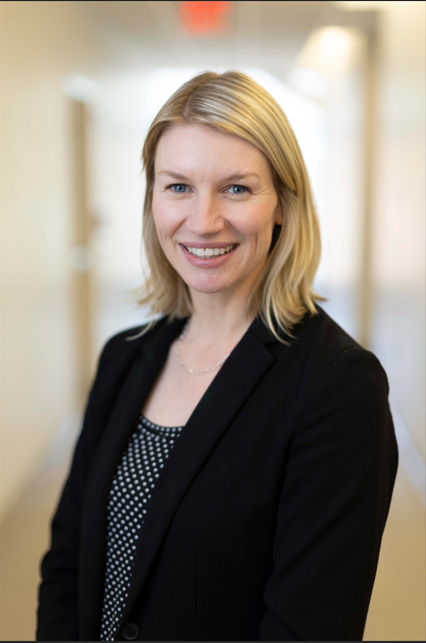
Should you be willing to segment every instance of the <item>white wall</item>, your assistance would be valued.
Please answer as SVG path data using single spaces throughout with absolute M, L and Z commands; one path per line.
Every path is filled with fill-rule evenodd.
M 76 2 L 1 2 L 2 111 L 1 116 L 2 187 L 2 326 L 1 330 L 2 372 L 2 393 L 0 513 L 5 514 L 39 463 L 54 433 L 69 426 L 66 420 L 77 413 L 75 393 L 71 285 L 68 261 L 71 239 L 73 197 L 70 173 L 70 134 L 66 98 L 61 89 L 61 78 L 76 70 L 91 72 L 99 63 L 100 51 L 89 22 Z
M 382 13 L 380 24 L 380 71 L 376 202 L 374 225 L 374 254 L 373 271 L 375 302 L 373 318 L 373 349 L 379 356 L 388 374 L 394 406 L 424 459 L 425 453 L 425 224 L 425 2 L 390 2 Z

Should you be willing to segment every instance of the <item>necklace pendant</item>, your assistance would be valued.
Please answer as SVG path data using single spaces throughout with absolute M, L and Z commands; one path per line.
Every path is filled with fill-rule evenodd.
M 190 374 L 202 374 L 213 371 L 224 363 L 226 359 L 230 356 L 230 353 L 228 354 L 221 360 L 216 364 L 212 366 L 205 369 L 196 369 L 187 367 L 183 362 L 181 356 L 180 351 L 178 346 L 176 346 L 176 352 L 179 364 L 184 371 Z M 189 319 L 179 337 L 179 342 L 182 342 L 186 336 L 189 323 Z

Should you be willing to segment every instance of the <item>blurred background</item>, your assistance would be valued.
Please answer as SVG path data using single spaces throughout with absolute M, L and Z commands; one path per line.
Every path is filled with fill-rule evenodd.
M 117 1 L 1 1 L 1 133 L 2 227 L 1 308 L 2 396 L 0 505 L 1 567 L 1 640 L 33 640 L 40 559 L 49 542 L 49 522 L 65 479 L 100 350 L 107 339 L 120 330 L 141 324 L 147 314 L 135 304 L 130 291 L 141 284 L 141 220 L 144 186 L 139 157 L 148 125 L 163 103 L 180 84 L 199 71 L 237 69 L 248 73 L 275 97 L 287 115 L 299 141 L 313 185 L 322 231 L 323 255 L 314 286 L 330 300 L 322 306 L 356 340 L 376 354 L 389 376 L 391 405 L 400 452 L 400 464 L 364 636 L 365 640 L 425 640 L 425 634 L 425 167 L 425 3 L 405 1 L 285 2 L 276 1 L 195 2 Z

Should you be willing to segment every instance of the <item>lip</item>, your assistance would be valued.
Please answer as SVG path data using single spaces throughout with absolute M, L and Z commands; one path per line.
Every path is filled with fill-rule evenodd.
M 194 247 L 197 248 L 225 248 L 231 245 L 239 245 L 231 241 L 229 242 L 180 242 L 180 244 L 188 248 Z
M 207 258 L 197 257 L 190 253 L 181 242 L 179 245 L 185 257 L 190 264 L 196 267 L 207 269 L 218 268 L 224 265 L 230 259 L 239 246 L 237 245 L 228 253 L 214 257 Z M 188 247 L 199 247 L 203 248 L 212 247 L 226 247 L 234 244 L 199 244 L 197 245 L 193 243 Z

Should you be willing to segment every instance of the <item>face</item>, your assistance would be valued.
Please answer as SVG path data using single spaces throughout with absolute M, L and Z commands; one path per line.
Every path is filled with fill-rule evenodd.
M 237 290 L 249 290 L 266 261 L 275 223 L 282 224 L 282 215 L 273 181 L 271 167 L 265 155 L 252 144 L 238 137 L 214 130 L 205 124 L 176 124 L 162 136 L 157 146 L 152 210 L 159 241 L 167 258 L 191 290 L 204 293 L 226 293 L 233 296 Z

